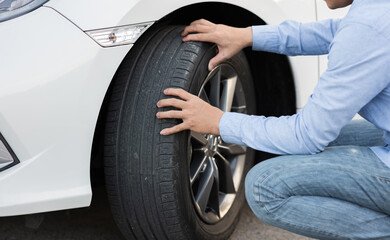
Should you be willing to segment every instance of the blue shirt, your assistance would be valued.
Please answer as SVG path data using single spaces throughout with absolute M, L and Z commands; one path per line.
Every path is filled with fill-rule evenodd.
M 279 154 L 314 154 L 321 151 L 338 136 L 342 127 L 349 123 L 357 113 L 384 131 L 384 139 L 386 146 L 371 148 L 386 165 L 390 167 L 390 21 L 390 0 L 355 0 L 348 13 L 343 19 L 322 21 L 304 24 L 293 21 L 286 21 L 277 26 L 253 26 L 253 50 L 266 51 L 292 56 L 297 55 L 311 55 L 328 54 L 328 69 L 322 74 L 314 91 L 301 111 L 295 115 L 278 117 L 251 116 L 237 113 L 223 113 L 219 126 L 221 136 L 224 141 L 247 146 L 259 150 Z

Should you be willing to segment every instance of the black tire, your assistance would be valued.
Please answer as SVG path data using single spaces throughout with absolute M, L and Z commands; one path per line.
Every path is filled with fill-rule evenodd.
M 106 184 L 108 195 L 115 221 L 126 239 L 227 239 L 235 228 L 244 199 L 244 176 L 253 163 L 254 151 L 246 148 L 244 169 L 233 202 L 225 215 L 218 220 L 209 220 L 202 212 L 209 214 L 212 209 L 197 210 L 194 190 L 190 182 L 190 167 L 193 135 L 188 131 L 164 137 L 158 133 L 163 129 L 179 123 L 179 120 L 158 120 L 155 116 L 158 110 L 156 104 L 159 99 L 164 98 L 163 90 L 168 87 L 182 88 L 198 95 L 201 88 L 205 89 L 203 83 L 208 76 L 207 63 L 216 54 L 216 47 L 212 44 L 196 42 L 183 43 L 180 34 L 183 28 L 176 26 L 166 26 L 152 30 L 142 37 L 122 63 L 115 77 L 109 103 L 105 134 L 105 162 Z M 233 101 L 245 101 L 245 112 L 252 114 L 256 110 L 251 74 L 244 54 L 240 53 L 223 64 L 237 72 L 240 87 L 239 92 L 242 99 Z

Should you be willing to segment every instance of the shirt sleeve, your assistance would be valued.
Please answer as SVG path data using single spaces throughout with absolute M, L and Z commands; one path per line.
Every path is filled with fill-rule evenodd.
M 337 137 L 342 127 L 348 123 L 358 111 L 390 84 L 390 75 L 388 71 L 390 63 L 390 49 L 389 40 L 368 26 L 353 23 L 345 24 L 336 36 L 330 47 L 328 69 L 321 77 L 313 93 L 300 113 L 290 116 L 275 117 L 253 116 L 235 113 L 224 113 L 219 124 L 222 139 L 227 142 L 243 145 L 259 150 L 279 154 L 313 154 L 323 150 L 327 145 Z
M 329 50 L 329 46 L 332 41 L 340 23 L 340 19 L 330 19 L 321 21 L 309 23 L 301 23 L 290 20 L 284 22 L 279 25 L 268 25 L 252 26 L 253 40 L 252 50 L 272 52 L 291 56 L 298 55 L 315 55 L 328 54 Z

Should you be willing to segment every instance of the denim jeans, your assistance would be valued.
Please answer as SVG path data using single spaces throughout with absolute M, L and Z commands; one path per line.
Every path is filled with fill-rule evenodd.
M 290 155 L 278 157 L 261 162 L 251 169 L 246 178 L 246 197 L 249 205 L 258 218 L 270 224 L 301 235 L 321 239 L 390 239 L 390 169 L 372 152 L 368 146 L 384 145 L 382 138 L 383 132 L 378 130 L 371 124 L 363 120 L 355 120 L 343 129 L 339 137 L 322 152 L 314 155 Z

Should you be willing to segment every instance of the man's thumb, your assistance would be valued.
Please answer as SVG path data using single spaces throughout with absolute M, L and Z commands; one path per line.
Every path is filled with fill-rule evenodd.
M 218 53 L 215 57 L 210 60 L 209 63 L 208 67 L 209 71 L 210 71 L 220 63 L 223 61 L 224 61 L 224 59 L 221 53 Z

